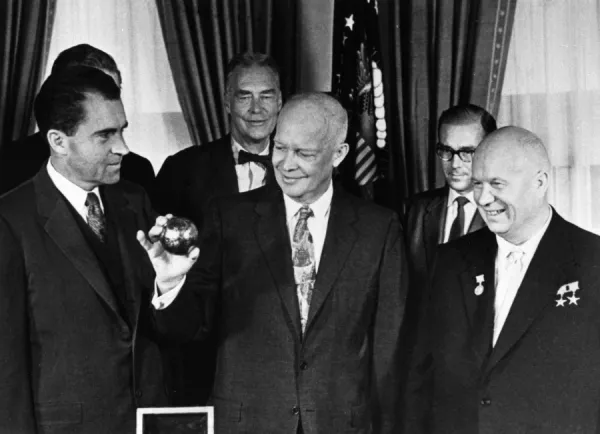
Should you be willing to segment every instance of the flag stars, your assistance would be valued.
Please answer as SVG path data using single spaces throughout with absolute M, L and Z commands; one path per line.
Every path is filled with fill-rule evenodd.
M 355 23 L 353 18 L 353 14 L 349 16 L 351 17 L 345 18 L 346 22 L 345 27 L 349 27 L 351 31 L 353 30 L 353 26 Z
M 555 305 L 558 307 L 564 307 L 564 305 L 567 300 L 563 298 L 561 298 L 556 300 L 555 300 L 557 304 Z

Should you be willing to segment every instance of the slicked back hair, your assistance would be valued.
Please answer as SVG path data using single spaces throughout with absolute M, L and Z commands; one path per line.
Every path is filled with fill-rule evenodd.
M 96 94 L 108 100 L 120 100 L 120 89 L 112 78 L 97 68 L 82 66 L 76 66 L 66 69 L 58 74 L 51 74 L 43 84 L 34 102 L 34 113 L 40 130 L 44 137 L 51 128 L 61 131 L 68 136 L 73 135 L 82 121 L 86 118 L 85 108 L 83 104 L 90 94 Z
M 116 75 L 121 83 L 121 74 L 112 56 L 105 52 L 88 44 L 80 44 L 64 50 L 57 57 L 53 64 L 51 74 L 57 74 L 61 73 L 66 69 L 75 66 L 87 66 L 103 70 Z
M 263 53 L 243 52 L 245 53 L 240 53 L 234 56 L 229 62 L 226 69 L 226 81 L 225 85 L 226 87 L 225 91 L 228 92 L 231 87 L 231 81 L 236 70 L 241 69 L 249 68 L 254 66 L 267 68 L 271 70 L 275 77 L 278 89 L 280 88 L 280 74 L 278 65 L 272 57 Z
M 479 122 L 486 135 L 496 130 L 497 126 L 496 121 L 492 115 L 483 108 L 473 104 L 466 104 L 451 107 L 443 112 L 440 117 L 438 123 L 438 136 L 442 125 L 464 125 Z

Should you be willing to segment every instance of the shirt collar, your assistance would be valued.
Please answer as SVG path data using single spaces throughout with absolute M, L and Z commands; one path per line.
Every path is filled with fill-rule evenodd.
M 449 188 L 449 190 L 447 206 L 449 208 L 453 205 L 456 198 L 462 195 L 458 193 L 458 192 L 451 188 Z M 476 205 L 475 203 L 474 196 L 474 191 L 472 190 L 466 194 L 462 196 L 468 199 L 471 204 Z
M 47 164 L 47 170 L 50 178 L 56 187 L 60 192 L 77 211 L 85 209 L 85 201 L 86 203 L 88 193 L 94 193 L 98 196 L 102 210 L 104 209 L 99 191 L 99 187 L 96 187 L 89 192 L 76 185 L 61 174 L 53 167 L 50 158 Z
M 504 258 L 511 252 L 517 250 L 521 251 L 531 259 L 548 227 L 552 218 L 553 211 L 551 208 L 550 211 L 549 216 L 544 224 L 535 234 L 522 244 L 517 246 L 496 235 L 497 245 L 498 243 L 498 256 Z
M 314 202 L 309 205 L 316 219 L 320 219 L 325 217 L 329 211 L 333 194 L 333 189 L 332 182 L 330 182 L 329 186 L 325 193 Z M 304 205 L 301 203 L 296 201 L 284 194 L 284 200 L 286 212 L 286 219 L 288 222 L 292 220 L 298 212 Z
M 233 155 L 235 163 L 236 163 L 237 165 L 239 152 L 242 150 L 247 152 L 249 152 L 245 149 L 231 136 L 232 148 Z M 257 155 L 265 156 L 269 155 L 269 147 L 268 142 L 265 148 Z

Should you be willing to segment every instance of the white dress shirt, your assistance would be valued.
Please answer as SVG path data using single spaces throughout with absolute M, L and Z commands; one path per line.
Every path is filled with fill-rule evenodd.
M 235 163 L 235 168 L 237 176 L 238 186 L 239 192 L 246 192 L 260 187 L 265 184 L 265 179 L 266 171 L 263 166 L 254 162 L 250 162 L 242 164 L 237 164 L 240 150 L 245 150 L 240 144 L 235 141 L 232 136 L 232 150 Z M 268 142 L 265 148 L 257 155 L 268 156 L 269 152 Z
M 552 215 L 552 210 L 547 220 L 543 226 L 528 240 L 522 244 L 517 246 L 510 243 L 497 235 L 496 238 L 498 246 L 498 250 L 495 265 L 495 273 L 496 289 L 494 307 L 494 322 L 493 345 L 495 346 L 500 333 L 505 323 L 510 310 L 529 265 L 536 251 L 541 239 L 548 228 Z M 522 252 L 521 263 L 521 267 L 510 267 L 508 256 L 512 251 L 517 251 Z
M 101 196 L 99 192 L 99 188 L 97 187 L 88 192 L 70 181 L 61 174 L 54 168 L 49 160 L 47 164 L 47 170 L 50 178 L 58 190 L 82 217 L 87 223 L 87 216 L 88 212 L 87 207 L 85 204 L 88 193 L 95 193 L 99 200 L 102 211 L 104 212 L 104 208 Z
M 458 203 L 454 200 L 461 195 L 450 187 L 447 204 L 447 210 L 444 233 L 444 243 L 448 242 L 452 225 L 458 214 Z M 475 203 L 473 190 L 463 196 L 469 201 L 463 206 L 465 216 L 464 223 L 463 234 L 466 234 L 470 226 L 475 214 L 477 211 L 477 207 Z
M 323 195 L 316 201 L 310 205 L 314 215 L 307 220 L 307 225 L 312 236 L 315 256 L 315 272 L 318 272 L 318 268 L 325 239 L 333 192 L 332 182 Z M 298 212 L 303 205 L 295 201 L 284 194 L 284 203 L 286 211 L 286 220 L 291 244 L 291 242 L 298 217 Z M 152 302 L 153 306 L 158 310 L 166 308 L 172 303 L 183 286 L 183 281 L 177 287 L 163 295 L 159 296 L 157 287 Z

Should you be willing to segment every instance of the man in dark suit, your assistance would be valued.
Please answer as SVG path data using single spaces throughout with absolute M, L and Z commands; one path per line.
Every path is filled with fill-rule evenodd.
M 164 406 L 167 400 L 160 355 L 149 309 L 153 288 L 154 271 L 146 253 L 134 239 L 137 229 L 151 226 L 149 201 L 142 188 L 126 181 L 119 182 L 121 163 L 128 150 L 123 139 L 123 131 L 127 125 L 119 89 L 111 78 L 96 68 L 74 67 L 46 79 L 35 101 L 35 115 L 41 132 L 50 145 L 51 155 L 35 177 L 0 198 L 0 326 L 4 332 L 0 347 L 0 433 L 132 433 L 135 426 L 135 407 Z
M 48 159 L 50 155 L 50 147 L 43 133 L 39 132 L 20 139 L 8 145 L 0 155 L 0 194 L 7 192 L 35 175 Z M 59 54 L 52 67 L 52 75 L 62 74 L 67 68 L 74 66 L 85 66 L 98 68 L 113 78 L 117 86 L 121 87 L 121 74 L 113 58 L 107 53 L 87 44 L 81 44 L 65 50 Z M 149 160 L 130 151 L 123 159 L 121 170 L 122 178 L 140 185 L 150 194 L 154 181 L 154 171 Z
M 414 289 L 419 293 L 427 281 L 438 245 L 484 227 L 484 223 L 478 212 L 473 197 L 473 188 L 471 176 L 472 155 L 483 138 L 496 129 L 496 123 L 493 117 L 481 107 L 469 104 L 452 107 L 442 113 L 438 122 L 438 132 L 439 142 L 436 146 L 436 154 L 440 158 L 447 185 L 442 188 L 431 190 L 414 196 L 407 205 L 406 229 L 411 275 L 415 282 Z
M 163 214 L 169 213 L 190 218 L 201 230 L 207 205 L 212 198 L 256 189 L 273 180 L 270 159 L 271 142 L 270 138 L 276 125 L 277 117 L 282 104 L 278 68 L 272 57 L 259 53 L 241 53 L 232 58 L 227 67 L 226 78 L 225 108 L 230 117 L 230 134 L 213 142 L 185 149 L 166 159 L 157 176 L 155 193 L 153 197 L 153 203 L 156 209 Z
M 164 332 L 178 339 L 201 338 L 213 327 L 217 327 L 219 346 L 215 384 L 212 398 L 215 408 L 216 433 L 328 433 L 351 432 L 397 433 L 399 419 L 399 338 L 407 286 L 405 254 L 399 221 L 394 213 L 341 191 L 332 185 L 332 172 L 346 156 L 347 114 L 335 99 L 324 94 L 312 93 L 295 96 L 285 105 L 279 117 L 272 158 L 277 184 L 239 195 L 217 199 L 207 216 L 200 257 L 183 284 L 176 280 L 159 288 L 161 295 L 153 301 L 158 326 Z M 152 258 L 160 254 L 160 246 L 138 236 Z M 154 237 L 161 229 L 163 219 L 149 233 Z
M 529 131 L 515 127 L 505 127 L 487 136 L 476 150 L 473 162 L 475 198 L 488 227 L 440 248 L 433 276 L 428 313 L 423 323 L 410 377 L 406 433 L 541 433 L 600 433 L 600 318 L 597 313 L 600 300 L 600 238 L 564 220 L 549 205 L 547 199 L 550 165 L 546 151 L 540 139 Z
M 273 181 L 272 168 L 270 160 L 270 138 L 276 124 L 277 116 L 282 104 L 278 69 L 273 59 L 262 53 L 243 53 L 234 57 L 228 64 L 226 78 L 225 108 L 230 117 L 231 134 L 210 143 L 185 149 L 167 158 L 157 176 L 155 191 L 151 200 L 155 209 L 163 214 L 170 213 L 191 219 L 201 231 L 207 205 L 212 198 L 252 190 Z M 176 378 L 175 397 L 178 405 L 205 405 L 213 385 L 216 353 L 215 336 L 204 341 L 192 343 L 178 350 L 172 349 L 173 374 Z

